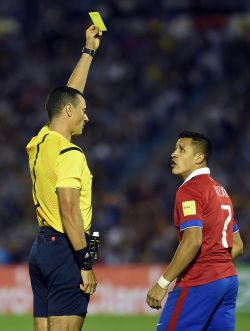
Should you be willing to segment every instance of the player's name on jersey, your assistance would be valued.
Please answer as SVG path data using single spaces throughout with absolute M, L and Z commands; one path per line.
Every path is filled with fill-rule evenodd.
M 213 185 L 213 186 L 215 190 L 217 195 L 221 197 L 229 197 L 226 191 L 223 187 L 219 186 L 217 186 Z

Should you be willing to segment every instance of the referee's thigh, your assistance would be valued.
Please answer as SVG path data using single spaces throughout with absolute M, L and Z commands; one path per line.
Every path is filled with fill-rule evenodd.
M 48 319 L 48 329 L 51 331 L 81 331 L 84 320 L 84 318 L 80 316 L 50 316 Z M 45 330 L 40 330 L 43 331 Z

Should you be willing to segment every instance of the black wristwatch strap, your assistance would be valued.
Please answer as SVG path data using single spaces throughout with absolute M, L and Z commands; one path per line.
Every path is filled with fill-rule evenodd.
M 91 55 L 93 58 L 95 54 L 95 50 L 89 49 L 90 48 L 83 47 L 82 52 L 83 53 L 85 53 Z

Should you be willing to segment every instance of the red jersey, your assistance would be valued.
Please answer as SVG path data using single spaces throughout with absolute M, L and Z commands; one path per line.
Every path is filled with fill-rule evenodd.
M 202 168 L 193 172 L 180 187 L 177 192 L 174 215 L 174 221 L 177 228 L 179 241 L 181 241 L 184 230 L 191 227 L 202 227 L 202 244 L 200 249 L 195 258 L 177 279 L 177 286 L 188 287 L 205 284 L 219 279 L 237 275 L 237 273 L 233 264 L 230 252 L 233 244 L 233 232 L 237 232 L 238 228 L 235 222 L 234 217 L 233 205 L 225 189 L 217 182 L 209 176 L 210 172 L 208 168 Z

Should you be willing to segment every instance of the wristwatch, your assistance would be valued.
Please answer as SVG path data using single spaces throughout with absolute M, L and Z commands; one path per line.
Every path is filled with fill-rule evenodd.
M 95 50 L 89 49 L 90 48 L 83 47 L 82 52 L 83 53 L 85 53 L 91 55 L 93 58 L 95 54 Z

